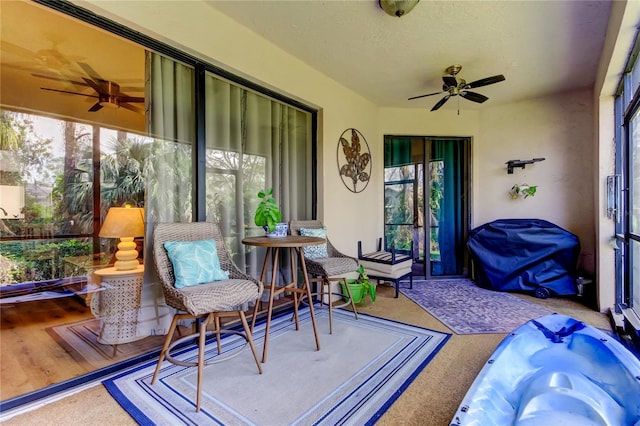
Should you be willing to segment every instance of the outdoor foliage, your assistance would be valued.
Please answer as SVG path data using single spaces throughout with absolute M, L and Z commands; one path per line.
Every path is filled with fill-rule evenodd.
M 82 242 L 75 240 L 66 240 L 61 242 L 41 244 L 25 244 L 21 242 L 7 242 L 0 245 L 0 261 L 3 265 L 3 271 L 0 275 L 0 283 L 5 284 L 16 282 L 47 280 L 64 277 L 65 258 L 91 254 L 91 244 L 87 242 Z

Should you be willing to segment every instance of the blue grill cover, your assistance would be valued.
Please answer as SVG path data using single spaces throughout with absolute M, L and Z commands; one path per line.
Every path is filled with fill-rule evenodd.
M 543 287 L 558 295 L 570 295 L 576 293 L 575 279 L 577 262 L 580 251 L 579 239 L 573 234 L 548 221 L 535 219 L 501 219 L 480 226 L 470 231 L 468 244 L 474 268 L 474 280 L 480 287 L 503 291 L 534 291 L 539 287 Z

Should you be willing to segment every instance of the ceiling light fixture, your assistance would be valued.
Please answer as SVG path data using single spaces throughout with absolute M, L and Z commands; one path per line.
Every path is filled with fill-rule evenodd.
M 410 12 L 420 0 L 379 0 L 379 5 L 385 12 L 391 16 L 401 17 Z

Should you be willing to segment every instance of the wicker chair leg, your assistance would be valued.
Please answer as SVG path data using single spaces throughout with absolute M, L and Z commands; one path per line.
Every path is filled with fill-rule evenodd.
M 165 338 L 164 342 L 158 361 L 151 383 L 154 384 L 157 378 L 157 376 L 160 370 L 161 365 L 165 357 L 166 352 L 170 346 L 173 335 L 176 328 L 179 317 L 178 315 L 174 315 L 168 332 Z
M 328 301 L 327 301 L 329 316 L 329 334 L 332 334 L 332 324 L 333 314 L 332 316 L 333 308 L 331 288 L 331 282 L 327 280 L 323 279 L 320 283 L 321 288 L 320 291 L 320 295 L 321 305 L 324 301 L 324 291 L 326 285 L 327 293 Z
M 321 307 L 324 303 L 325 287 L 328 300 L 327 302 L 329 315 L 329 334 L 332 334 L 333 303 L 331 299 L 332 295 L 337 293 L 331 293 L 331 282 L 335 281 L 339 282 L 344 281 L 347 292 L 347 297 L 349 301 L 337 307 L 344 307 L 347 303 L 351 305 L 356 321 L 358 318 L 357 310 L 352 298 L 349 286 L 347 284 L 346 278 L 341 277 L 339 278 L 331 278 L 324 276 L 320 278 L 311 278 L 310 281 L 317 282 L 320 287 L 320 289 L 316 291 L 319 296 Z M 298 299 L 297 304 L 307 297 L 303 295 Z M 294 318 L 292 313 L 292 315 L 291 322 Z
M 203 368 L 205 363 L 204 355 L 205 351 L 206 339 L 206 329 L 208 324 L 213 318 L 213 314 L 209 314 L 205 320 L 202 323 L 200 327 L 199 337 L 198 352 L 197 392 L 196 399 L 196 412 L 200 412 L 201 400 L 201 388 L 203 372 Z
M 221 326 L 220 317 L 216 316 L 215 316 L 214 320 L 216 336 L 216 339 L 218 354 L 221 354 L 221 332 L 220 334 Z
M 239 316 L 241 320 L 244 330 L 245 334 L 245 338 L 249 345 L 251 350 L 258 369 L 259 373 L 262 374 L 262 370 L 259 358 L 258 357 L 256 349 L 253 341 L 252 332 L 249 326 L 245 315 L 243 311 L 238 311 Z
M 259 305 L 262 303 L 260 299 L 258 299 L 255 304 L 254 307 L 253 311 L 252 316 L 250 327 L 251 332 L 253 333 L 253 332 L 259 309 Z
M 344 281 L 345 286 L 349 300 L 349 302 L 351 306 L 356 320 L 358 319 L 357 309 L 353 300 L 353 298 L 346 278 L 342 278 L 341 281 Z

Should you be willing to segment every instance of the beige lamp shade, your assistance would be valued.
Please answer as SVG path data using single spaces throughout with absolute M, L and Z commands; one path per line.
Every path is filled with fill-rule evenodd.
M 113 207 L 109 209 L 99 233 L 99 237 L 108 238 L 135 237 L 144 236 L 144 209 L 134 207 L 127 206 L 123 207 Z
M 118 245 L 118 250 L 115 255 L 117 260 L 114 265 L 115 269 L 124 271 L 134 269 L 138 267 L 139 263 L 137 259 L 139 253 L 135 250 L 136 246 L 133 238 L 144 236 L 144 209 L 134 207 L 127 206 L 123 207 L 114 207 L 110 208 L 99 233 L 99 236 L 105 238 L 120 238 L 120 242 Z

